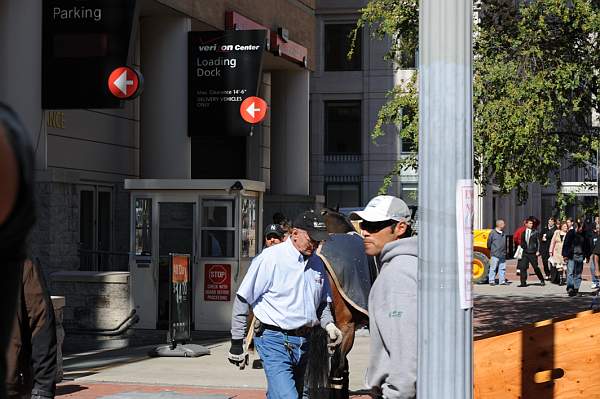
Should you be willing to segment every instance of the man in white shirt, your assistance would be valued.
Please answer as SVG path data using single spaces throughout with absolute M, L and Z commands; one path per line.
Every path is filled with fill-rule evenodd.
M 312 211 L 306 211 L 294 220 L 292 233 L 289 239 L 282 243 L 265 249 L 253 261 L 244 279 L 237 292 L 232 314 L 232 343 L 229 355 L 230 362 L 239 365 L 247 360 L 243 348 L 243 341 L 246 331 L 246 321 L 250 305 L 256 318 L 255 325 L 255 345 L 262 360 L 268 384 L 267 398 L 272 399 L 282 399 L 297 398 L 302 396 L 309 342 L 307 338 L 312 329 L 319 325 L 327 331 L 332 346 L 340 345 L 342 338 L 342 333 L 335 325 L 330 311 L 331 293 L 324 265 L 314 253 L 320 242 L 329 238 L 322 216 Z

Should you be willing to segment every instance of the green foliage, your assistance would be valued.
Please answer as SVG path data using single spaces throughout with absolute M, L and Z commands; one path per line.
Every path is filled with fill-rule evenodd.
M 546 186 L 553 183 L 560 186 L 560 167 L 570 168 L 584 165 L 594 158 L 597 142 L 590 129 L 592 108 L 600 109 L 600 3 L 596 0 L 540 0 L 524 2 L 518 7 L 510 0 L 483 0 L 480 22 L 474 28 L 473 132 L 475 178 L 484 187 L 493 182 L 504 194 L 516 189 L 520 202 L 527 200 L 527 183 L 534 182 Z M 391 37 L 391 45 L 386 57 L 399 64 L 405 51 L 418 42 L 418 5 L 416 0 L 372 0 L 363 10 L 357 26 L 362 27 L 369 25 L 373 36 L 378 38 Z M 383 126 L 389 124 L 399 127 L 399 134 L 404 138 L 412 138 L 417 144 L 418 128 L 418 115 L 417 82 L 415 78 L 389 91 L 388 102 L 380 111 L 372 135 L 374 141 L 384 133 Z M 404 167 L 416 167 L 416 157 L 402 159 L 386 179 L 381 190 L 386 190 L 395 174 L 399 174 Z

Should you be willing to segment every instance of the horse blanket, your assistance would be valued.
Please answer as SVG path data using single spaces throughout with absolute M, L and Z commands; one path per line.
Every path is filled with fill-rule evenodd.
M 361 236 L 355 233 L 350 233 L 346 234 L 332 234 L 329 239 L 325 241 L 317 251 L 317 255 L 323 260 L 328 270 L 331 274 L 337 288 L 346 301 L 357 310 L 368 316 L 368 298 L 373 279 L 369 261 L 364 251 L 363 240 Z

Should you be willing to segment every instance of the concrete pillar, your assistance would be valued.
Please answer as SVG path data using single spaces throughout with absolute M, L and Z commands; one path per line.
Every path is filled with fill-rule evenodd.
M 247 178 L 250 179 L 264 182 L 267 190 L 270 190 L 270 159 L 271 145 L 270 141 L 271 133 L 271 113 L 267 112 L 265 119 L 259 125 L 255 127 L 253 136 L 247 138 Z M 271 72 L 263 72 L 259 93 L 259 97 L 265 100 L 267 104 L 271 104 Z
M 459 180 L 472 179 L 472 49 L 471 45 L 472 25 L 472 2 L 468 0 L 422 0 L 419 5 L 419 208 L 420 215 L 419 240 L 418 345 L 418 399 L 471 399 L 473 394 L 472 365 L 472 308 L 461 309 L 459 269 L 465 270 L 472 241 L 466 238 L 463 231 L 457 231 L 457 186 Z M 471 290 L 470 280 L 462 280 L 465 293 Z M 462 208 L 461 215 L 468 223 L 469 209 Z M 465 255 L 459 260 L 459 245 L 465 249 Z M 457 240 L 460 233 L 465 242 Z M 469 269 L 464 276 L 471 276 Z
M 47 168 L 46 145 L 46 129 L 42 120 L 41 98 L 42 38 L 42 5 L 40 1 L 2 0 L 0 6 L 0 100 L 8 104 L 19 114 L 32 137 L 32 141 L 36 152 L 36 169 L 43 169 Z
M 309 195 L 309 166 L 310 162 L 309 151 L 309 92 L 310 74 L 309 70 L 289 71 L 282 71 L 272 72 L 271 89 L 271 192 L 275 194 L 296 195 Z
M 188 107 L 187 94 L 187 44 L 191 23 L 189 18 L 173 16 L 142 17 L 140 24 L 141 34 L 141 70 L 144 77 L 145 86 L 141 98 L 141 127 L 141 177 L 161 179 L 191 178 L 191 144 L 187 132 L 187 113 Z

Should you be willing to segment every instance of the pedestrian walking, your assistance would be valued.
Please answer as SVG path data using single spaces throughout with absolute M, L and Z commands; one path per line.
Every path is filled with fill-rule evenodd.
M 371 289 L 368 302 L 370 333 L 370 355 L 366 381 L 375 396 L 393 399 L 407 399 L 416 397 L 417 341 L 417 237 L 411 237 L 410 210 L 404 201 L 392 196 L 377 196 L 370 201 L 363 211 L 353 212 L 350 218 L 361 219 L 360 226 L 364 239 L 364 246 L 367 256 L 378 256 L 382 263 L 381 270 Z
M 557 230 L 553 235 L 550 246 L 550 252 L 551 256 L 549 260 L 551 264 L 551 282 L 560 285 L 564 285 L 566 281 L 566 263 L 562 254 L 562 250 L 565 237 L 568 231 L 568 226 L 566 222 L 560 222 Z
M 521 239 L 522 234 L 526 229 L 527 218 L 525 218 L 520 226 L 514 231 L 513 236 L 513 240 L 514 246 L 517 250 L 516 249 L 515 255 L 518 253 L 522 253 L 522 250 L 520 249 Z M 515 256 L 516 260 L 517 258 L 517 267 L 516 274 L 520 276 L 520 268 L 519 266 L 523 255 Z
M 600 265 L 600 239 L 596 239 L 595 242 L 592 252 L 591 260 L 589 261 L 593 261 L 596 265 Z M 600 288 L 599 284 L 594 286 L 594 287 L 591 288 L 595 289 Z M 596 221 L 596 226 L 599 226 L 598 221 Z
M 13 329 L 6 356 L 7 362 L 7 385 L 8 399 L 54 399 L 56 385 L 57 359 L 57 344 L 54 312 L 49 293 L 44 282 L 43 275 L 38 266 L 28 259 L 19 265 L 20 272 L 19 293 L 17 299 L 16 314 L 13 325 Z
M 267 248 L 280 243 L 284 241 L 285 234 L 283 230 L 280 225 L 276 224 L 270 224 L 265 228 L 264 235 L 264 247 Z
M 598 264 L 596 256 L 591 256 L 589 264 L 590 268 L 591 278 L 590 288 L 595 289 L 600 288 L 600 280 L 596 274 L 596 269 L 598 268 Z M 598 230 L 600 227 L 599 221 L 600 217 L 596 216 L 593 223 L 589 227 L 588 234 L 590 242 L 590 248 L 594 249 L 598 240 Z
M 504 233 L 505 223 L 504 219 L 498 219 L 495 224 L 495 228 L 490 233 L 487 242 L 487 247 L 490 251 L 491 258 L 488 279 L 489 285 L 494 286 L 495 284 L 496 272 L 498 275 L 498 280 L 500 285 L 506 285 L 507 283 L 505 278 L 506 262 L 506 238 Z
M 567 291 L 569 296 L 572 297 L 577 295 L 581 284 L 583 267 L 584 260 L 589 259 L 591 252 L 588 241 L 583 230 L 583 225 L 579 222 L 575 222 L 572 229 L 568 231 L 563 245 L 562 254 L 567 264 Z
M 526 228 L 521 235 L 520 244 L 523 251 L 522 258 L 518 266 L 520 267 L 520 278 L 521 284 L 517 287 L 527 287 L 528 268 L 530 264 L 533 268 L 535 273 L 539 280 L 541 285 L 544 286 L 545 284 L 544 278 L 539 268 L 538 262 L 539 250 L 539 233 L 533 228 L 536 221 L 535 217 L 529 217 L 526 222 L 525 226 Z
M 551 240 L 554 234 L 557 229 L 555 219 L 552 217 L 547 220 L 547 226 L 542 229 L 540 235 L 540 253 L 542 260 L 546 280 L 550 280 L 550 266 L 549 262 L 550 254 L 550 246 Z
M 228 356 L 230 362 L 239 366 L 247 363 L 248 357 L 244 350 L 244 338 L 246 334 L 247 315 L 251 306 L 256 319 L 254 325 L 254 340 L 256 348 L 262 360 L 268 384 L 267 399 L 288 399 L 301 397 L 304 391 L 304 377 L 310 343 L 308 338 L 313 328 L 320 326 L 326 330 L 330 341 L 330 348 L 341 344 L 342 332 L 335 326 L 330 308 L 331 293 L 325 268 L 323 262 L 314 254 L 320 242 L 329 238 L 322 216 L 310 210 L 301 214 L 294 220 L 291 237 L 283 243 L 264 249 L 253 261 L 237 292 L 232 312 L 231 347 Z

